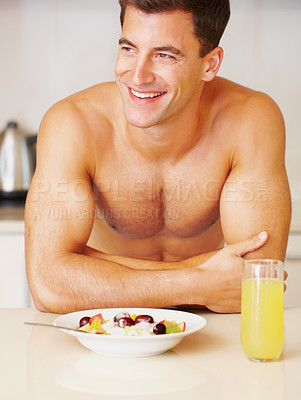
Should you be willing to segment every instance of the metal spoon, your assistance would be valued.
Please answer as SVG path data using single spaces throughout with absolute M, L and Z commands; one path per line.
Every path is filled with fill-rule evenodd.
M 44 323 L 30 322 L 24 322 L 25 325 L 30 325 L 43 326 L 55 328 L 68 330 L 78 332 L 88 333 L 89 332 L 81 331 L 80 331 L 77 329 L 72 328 L 68 327 L 61 326 L 49 324 Z

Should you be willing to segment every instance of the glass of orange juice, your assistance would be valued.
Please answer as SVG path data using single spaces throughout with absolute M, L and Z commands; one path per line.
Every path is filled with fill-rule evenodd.
M 283 302 L 284 285 L 283 280 L 284 270 L 282 261 L 269 259 L 259 259 L 257 260 L 244 260 L 242 284 L 241 321 L 241 341 L 242 347 L 245 353 L 250 360 L 260 362 L 265 362 L 274 361 L 278 359 L 282 351 L 284 339 L 284 328 L 283 315 L 284 311 Z

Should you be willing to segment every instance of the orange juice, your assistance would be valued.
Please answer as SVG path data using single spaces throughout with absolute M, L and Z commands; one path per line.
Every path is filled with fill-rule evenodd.
M 246 355 L 250 358 L 257 360 L 273 360 L 279 357 L 282 350 L 284 338 L 283 317 L 283 292 L 284 286 L 282 280 L 270 278 L 261 278 L 257 280 L 251 278 L 242 281 L 242 297 L 241 320 L 241 344 Z

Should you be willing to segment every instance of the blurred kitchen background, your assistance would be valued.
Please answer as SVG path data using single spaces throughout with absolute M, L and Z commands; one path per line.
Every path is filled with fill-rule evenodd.
M 37 133 L 42 116 L 52 104 L 70 94 L 100 82 L 114 80 L 114 68 L 120 32 L 118 0 L 0 0 L 0 131 L 4 129 L 8 121 L 15 120 L 27 137 Z M 287 146 L 286 159 L 293 203 L 293 216 L 287 256 L 287 268 L 289 272 L 288 287 L 293 289 L 287 291 L 285 298 L 287 307 L 301 303 L 297 285 L 301 277 L 301 105 L 300 97 L 301 89 L 301 44 L 301 0 L 231 0 L 231 18 L 221 43 L 225 51 L 225 56 L 219 75 L 268 94 L 278 103 L 284 115 L 287 131 Z M 24 236 L 23 205 L 11 206 L 0 204 L 0 307 L 22 307 L 32 305 L 26 282 L 24 255 Z

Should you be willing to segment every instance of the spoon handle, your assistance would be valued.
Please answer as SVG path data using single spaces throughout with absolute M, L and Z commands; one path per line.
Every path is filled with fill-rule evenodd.
M 25 325 L 30 325 L 43 326 L 55 328 L 68 330 L 78 332 L 88 333 L 87 332 L 81 331 L 80 331 L 77 329 L 72 328 L 68 327 L 60 326 L 49 324 L 44 323 L 30 322 L 24 322 Z

